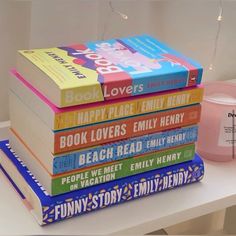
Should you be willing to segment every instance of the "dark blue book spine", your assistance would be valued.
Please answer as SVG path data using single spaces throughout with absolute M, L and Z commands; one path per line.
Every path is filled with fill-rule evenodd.
M 10 147 L 7 141 L 0 142 L 0 147 L 7 157 L 15 166 L 26 182 L 41 202 L 42 212 L 42 219 L 38 219 L 40 224 L 44 225 L 48 224 L 101 209 L 157 193 L 200 181 L 204 175 L 204 164 L 200 157 L 196 153 L 193 160 L 183 163 L 135 175 L 94 186 L 52 197 L 51 198 L 38 181 L 14 152 Z
M 63 195 L 56 197 L 51 197 L 49 202 L 43 206 L 43 224 L 46 224 L 80 215 L 86 213 L 118 204 L 133 200 L 153 194 L 199 181 L 203 178 L 204 172 L 204 166 L 202 161 L 195 157 L 196 160 L 148 172 L 130 177 L 88 188 L 80 191 L 76 191 L 68 195 Z

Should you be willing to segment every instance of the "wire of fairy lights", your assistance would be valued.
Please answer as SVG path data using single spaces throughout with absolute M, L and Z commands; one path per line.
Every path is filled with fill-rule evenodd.
M 121 18 L 122 19 L 124 20 L 128 20 L 128 15 L 125 14 L 115 9 L 115 6 L 114 8 L 112 0 L 110 0 L 109 3 L 109 7 L 112 13 L 118 14 Z M 101 39 L 104 40 L 105 36 L 106 33 L 110 22 L 109 20 L 106 20 L 104 25 L 102 34 Z
M 214 41 L 212 54 L 211 58 L 211 62 L 209 66 L 209 70 L 213 70 L 216 56 L 217 54 L 218 48 L 218 44 L 221 30 L 223 15 L 223 0 L 219 0 L 219 14 L 217 18 L 217 28 L 216 35 Z
M 223 0 L 219 0 L 219 13 L 217 19 L 217 29 L 213 45 L 213 49 L 210 62 L 209 69 L 211 72 L 214 68 L 214 65 L 217 54 L 218 48 L 218 44 L 221 31 L 222 22 L 223 16 Z M 124 20 L 128 20 L 128 15 L 125 14 L 115 9 L 115 8 L 113 5 L 113 1 L 111 0 L 108 2 L 111 12 L 117 14 Z M 107 30 L 110 22 L 111 21 L 107 20 L 104 25 L 102 35 L 101 37 L 103 41 Z
M 127 20 L 128 18 L 129 17 L 125 14 L 115 9 L 112 4 L 112 1 L 110 0 L 109 2 L 109 6 L 112 11 L 113 12 L 119 15 L 122 19 Z

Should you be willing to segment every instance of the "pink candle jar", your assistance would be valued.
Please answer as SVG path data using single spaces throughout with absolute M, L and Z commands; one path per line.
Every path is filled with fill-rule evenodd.
M 197 151 L 202 157 L 210 160 L 219 161 L 228 161 L 233 160 L 236 155 L 236 112 L 236 83 L 228 82 L 209 82 L 204 85 L 205 90 L 204 94 L 204 98 L 202 104 L 202 110 L 201 121 L 199 127 L 199 135 L 197 145 Z

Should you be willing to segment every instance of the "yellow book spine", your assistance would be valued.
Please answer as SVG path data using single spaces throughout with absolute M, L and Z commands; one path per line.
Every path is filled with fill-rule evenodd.
M 158 93 L 151 96 L 138 97 L 131 99 L 116 102 L 101 104 L 91 107 L 91 106 L 72 111 L 59 113 L 55 114 L 54 130 L 57 130 L 86 125 L 108 121 L 116 119 L 149 113 L 189 105 L 196 104 L 201 102 L 203 98 L 203 87 L 197 87 L 192 89 L 182 90 L 175 92 L 159 94 Z M 82 91 L 86 91 L 84 87 Z
M 83 86 L 75 88 L 63 89 L 61 92 L 61 107 L 65 107 L 77 105 L 81 105 L 91 103 L 102 101 L 104 101 L 103 94 L 101 88 L 99 84 L 95 84 L 91 85 Z

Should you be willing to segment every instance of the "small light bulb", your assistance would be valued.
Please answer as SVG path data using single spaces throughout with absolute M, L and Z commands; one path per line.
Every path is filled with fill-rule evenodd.
M 219 15 L 217 19 L 217 21 L 222 21 L 222 15 Z
M 211 72 L 213 70 L 213 66 L 214 65 L 210 64 L 209 69 Z
M 127 20 L 128 18 L 128 16 L 123 14 L 122 18 L 123 16 L 123 19 Z
M 128 18 L 128 16 L 120 12 L 116 12 L 125 20 L 129 19 Z

